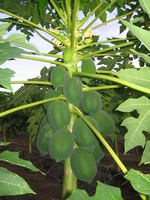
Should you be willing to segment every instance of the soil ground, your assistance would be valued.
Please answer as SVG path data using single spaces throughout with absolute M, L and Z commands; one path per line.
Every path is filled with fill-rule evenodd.
M 5 197 L 0 197 L 0 200 L 61 200 L 61 196 L 63 176 L 63 163 L 56 163 L 51 159 L 48 156 L 42 157 L 34 144 L 32 147 L 32 154 L 29 154 L 28 147 L 28 141 L 26 136 L 14 139 L 9 139 L 12 143 L 8 146 L 1 149 L 0 150 L 1 151 L 5 150 L 18 151 L 20 152 L 20 157 L 24 159 L 29 160 L 39 169 L 47 175 L 45 176 L 39 173 L 35 173 L 25 168 L 17 166 L 12 165 L 8 163 L 0 161 L 0 166 L 6 167 L 8 169 L 16 173 L 24 178 L 28 183 L 36 194 L 37 195 L 26 194 L 26 195 L 10 197 L 11 196 Z M 117 170 L 116 166 L 112 159 L 106 151 L 105 156 L 98 165 L 98 171 L 96 177 L 90 185 L 80 181 L 78 182 L 78 186 L 80 189 L 84 189 L 92 196 L 95 192 L 96 187 L 97 183 L 97 180 L 107 184 L 119 187 L 121 189 L 123 200 L 139 200 L 141 199 L 138 195 L 132 188 L 130 184 L 127 180 L 123 178 L 123 174 Z M 128 169 L 134 168 L 139 170 L 144 173 L 150 173 L 150 169 L 149 165 L 144 165 L 138 166 L 141 156 L 141 149 L 139 148 L 133 150 L 129 152 L 125 155 L 123 153 L 123 141 L 122 137 L 118 138 L 119 156 L 122 161 Z M 2 138 L 0 138 L 0 141 L 2 141 Z

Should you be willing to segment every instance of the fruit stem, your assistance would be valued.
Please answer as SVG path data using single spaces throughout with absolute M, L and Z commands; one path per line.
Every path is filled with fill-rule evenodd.
M 62 199 L 64 200 L 70 196 L 75 189 L 77 189 L 77 179 L 74 174 L 71 168 L 70 162 L 70 158 L 67 158 L 64 163 L 64 175 L 63 186 Z

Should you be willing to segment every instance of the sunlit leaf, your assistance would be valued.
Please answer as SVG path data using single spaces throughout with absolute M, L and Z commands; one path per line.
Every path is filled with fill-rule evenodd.
M 117 109 L 118 110 L 122 112 L 131 112 L 135 110 L 136 110 L 139 115 L 138 118 L 130 117 L 126 118 L 122 123 L 121 125 L 126 127 L 128 131 L 127 132 L 125 136 L 125 152 L 126 152 L 133 148 L 137 146 L 142 146 L 144 149 L 144 147 L 146 140 L 145 135 L 144 137 L 143 131 L 150 132 L 150 122 L 149 124 L 150 118 L 150 101 L 147 97 L 143 96 L 137 99 L 131 98 L 122 103 Z
M 129 28 L 132 33 L 146 46 L 144 47 L 148 47 L 147 48 L 150 52 L 150 39 L 149 41 L 150 35 L 150 31 L 148 31 L 138 27 L 139 26 L 136 26 L 124 20 L 122 20 L 122 23 Z
M 7 43 L 0 43 L 0 64 L 3 64 L 4 62 L 13 58 L 15 58 L 19 56 L 20 56 L 21 53 L 24 53 L 24 50 L 21 49 L 16 47 L 13 47 L 9 44 L 11 43 L 5 42 Z
M 10 25 L 10 23 L 6 23 L 4 24 L 0 24 L 0 41 L 1 41 L 4 34 Z
M 33 171 L 34 172 L 40 172 L 40 170 L 33 165 L 30 161 L 21 159 L 20 157 L 19 159 L 19 152 L 3 151 L 4 152 L 0 153 L 0 160 L 16 165 L 24 167 L 29 169 Z
M 121 70 L 117 72 L 113 73 L 116 75 L 121 79 L 135 84 L 146 87 L 146 88 L 150 88 L 150 68 L 148 67 L 143 67 L 138 70 L 139 69 L 129 69 Z
M 0 141 L 0 146 L 6 146 L 10 144 L 12 142 L 4 142 Z
M 146 143 L 144 151 L 141 159 L 140 164 L 150 164 L 150 141 L 149 139 Z
M 143 9 L 149 16 L 150 18 L 150 1 L 148 0 L 139 0 L 140 3 Z
M 7 38 L 2 41 L 7 42 L 8 42 L 12 45 L 25 48 L 32 50 L 38 53 L 39 52 L 38 50 L 33 44 L 27 43 L 27 35 L 23 34 L 13 34 L 11 35 Z
M 140 57 L 142 57 L 145 61 L 146 62 L 150 64 L 150 56 L 149 56 L 146 54 L 138 52 L 132 49 L 131 50 L 132 52 Z
M 25 180 L 16 174 L 6 169 L 7 168 L 0 167 L 0 196 L 6 196 L 21 195 L 29 193 L 34 194 L 36 193 L 30 188 L 30 187 Z
M 85 190 L 78 190 L 80 189 L 75 190 L 72 194 L 67 200 L 80 200 L 78 199 L 87 200 L 105 200 L 103 199 L 112 200 L 123 200 L 123 198 L 122 198 L 120 189 L 116 187 L 107 185 L 100 182 L 99 181 L 97 186 L 95 195 L 90 197 Z
M 6 68 L 7 69 L 0 69 L 0 85 L 1 85 L 5 88 L 11 91 L 12 92 L 13 92 L 10 82 L 11 81 L 11 77 L 15 74 L 15 72 L 11 70 Z
M 129 180 L 133 188 L 140 193 L 146 195 L 150 197 L 150 174 L 144 174 L 141 172 L 136 170 L 130 169 L 132 170 L 128 171 L 127 175 L 123 176 L 128 180 Z

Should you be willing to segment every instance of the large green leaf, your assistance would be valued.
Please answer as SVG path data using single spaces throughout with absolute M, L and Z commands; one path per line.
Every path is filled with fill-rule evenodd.
M 150 39 L 149 41 L 150 35 L 150 31 L 148 31 L 144 29 L 138 27 L 124 20 L 122 20 L 122 23 L 129 28 L 132 33 L 133 31 L 133 33 L 145 46 L 150 52 Z
M 149 16 L 150 18 L 150 1 L 148 0 L 139 0 L 140 3 L 143 9 Z
M 15 73 L 15 72 L 11 70 L 6 68 L 7 69 L 0 69 L 0 85 L 1 85 L 5 88 L 11 91 L 12 93 L 13 91 L 13 90 L 10 83 L 11 79 L 11 78 Z
M 117 72 L 113 73 L 116 75 L 121 79 L 135 84 L 138 85 L 143 86 L 147 88 L 150 88 L 150 68 L 148 67 L 143 67 L 138 70 L 139 69 L 129 69 L 121 70 Z
M 140 164 L 150 164 L 150 141 L 149 139 L 146 143 L 144 151 L 141 159 Z
M 122 103 L 117 109 L 118 110 L 122 112 L 131 112 L 135 110 L 136 110 L 139 115 L 138 118 L 130 117 L 126 118 L 122 123 L 121 125 L 126 127 L 128 131 L 127 132 L 125 136 L 125 152 L 126 152 L 133 148 L 137 146 L 141 146 L 144 148 L 146 140 L 145 135 L 144 137 L 143 131 L 150 132 L 150 101 L 147 97 L 143 96 L 137 99 L 131 98 Z
M 150 174 L 144 174 L 139 171 L 131 169 L 125 176 L 126 179 L 129 180 L 133 188 L 141 194 L 147 195 L 150 199 Z
M 30 187 L 25 180 L 16 174 L 6 169 L 7 168 L 0 167 L 0 196 L 8 196 L 17 195 L 21 195 L 29 193 L 35 194 L 33 190 Z
M 3 151 L 5 152 L 0 153 L 0 160 L 16 165 L 24 167 L 29 169 L 33 171 L 34 172 L 41 172 L 40 170 L 33 165 L 30 161 L 24 160 L 20 158 L 19 157 L 19 152 Z
M 99 181 L 96 189 L 96 192 L 94 196 L 90 197 L 84 190 L 80 190 L 78 189 L 72 193 L 72 195 L 66 200 L 80 200 L 78 199 L 87 200 L 105 200 L 103 199 L 112 200 L 123 200 L 123 198 L 122 198 L 120 189 L 116 187 L 107 185 L 100 182 Z
M 30 50 L 32 50 L 38 53 L 40 52 L 38 50 L 33 44 L 27 43 L 27 35 L 23 34 L 13 34 L 11 35 L 7 38 L 2 40 L 2 42 L 9 42 L 11 45 L 16 46 L 26 48 Z
M 10 25 L 10 23 L 6 23 L 4 24 L 0 24 L 0 41 L 1 41 L 4 34 L 9 27 Z
M 3 64 L 4 62 L 13 58 L 15 58 L 19 56 L 26 51 L 23 51 L 25 50 L 15 47 L 13 47 L 9 44 L 11 43 L 5 42 L 7 43 L 0 43 L 0 64 Z

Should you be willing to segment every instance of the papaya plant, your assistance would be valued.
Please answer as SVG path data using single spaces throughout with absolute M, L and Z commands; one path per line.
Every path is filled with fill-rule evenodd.
M 1 69 L 1 74 L 0 84 L 12 92 L 12 84 L 20 83 L 34 85 L 37 91 L 37 85 L 42 94 L 37 101 L 33 101 L 18 105 L 13 108 L 0 113 L 0 118 L 15 112 L 29 108 L 35 109 L 36 107 L 40 108 L 40 121 L 34 117 L 36 128 L 35 140 L 37 147 L 43 156 L 48 155 L 56 161 L 64 163 L 64 176 L 62 192 L 62 199 L 80 199 L 102 199 L 106 198 L 104 191 L 110 191 L 106 199 L 122 199 L 120 189 L 109 186 L 99 182 L 94 196 L 90 198 L 86 192 L 77 189 L 77 180 L 85 181 L 90 184 L 97 173 L 97 165 L 104 156 L 104 147 L 108 151 L 122 172 L 125 178 L 129 180 L 134 189 L 138 192 L 142 200 L 150 199 L 149 184 L 150 175 L 142 173 L 133 169 L 128 170 L 108 143 L 107 138 L 117 135 L 116 132 L 121 128 L 119 125 L 125 126 L 128 131 L 125 135 L 125 152 L 137 146 L 142 146 L 144 150 L 140 164 L 149 164 L 149 140 L 146 138 L 150 131 L 149 120 L 150 116 L 149 109 L 149 96 L 150 92 L 149 77 L 150 72 L 149 63 L 149 56 L 146 54 L 150 49 L 148 25 L 147 19 L 149 19 L 149 4 L 148 0 L 134 1 L 129 2 L 125 0 L 120 1 L 114 0 L 85 1 L 59 0 L 39 1 L 39 0 L 27 2 L 14 0 L 13 9 L 10 0 L 0 3 L 0 12 L 10 16 L 0 20 L 4 23 L 0 25 L 0 53 L 1 57 L 0 62 L 2 65 L 5 61 L 17 58 L 27 60 L 32 60 L 51 64 L 51 69 L 47 80 L 11 81 L 13 73 L 10 69 Z M 124 31 L 127 26 L 130 30 L 125 38 L 114 38 L 101 41 L 101 36 L 93 34 L 95 30 L 118 19 L 120 24 L 120 32 Z M 49 44 L 54 48 L 49 52 L 44 54 L 28 41 L 34 34 L 36 33 Z M 7 37 L 3 37 L 7 30 L 11 30 L 14 25 L 25 34 L 12 34 Z M 139 70 L 130 62 L 139 57 L 144 60 L 145 66 L 140 62 L 141 67 Z M 111 13 L 116 8 L 118 17 L 107 20 L 107 12 Z M 125 112 L 126 119 L 120 118 L 120 112 Z M 136 109 L 138 116 L 134 113 L 128 114 Z M 19 6 L 21 9 L 14 9 L 15 5 Z M 128 20 L 133 19 L 134 25 Z M 43 89 L 45 85 L 45 92 L 43 96 Z M 29 119 L 29 126 L 33 121 Z M 137 184 L 141 181 L 141 187 Z M 96 21 L 99 25 L 94 25 Z M 84 17 L 80 15 L 81 11 Z M 136 17 L 137 13 L 140 18 Z M 145 54 L 141 51 L 144 49 Z M 141 50 L 139 53 L 139 46 Z

